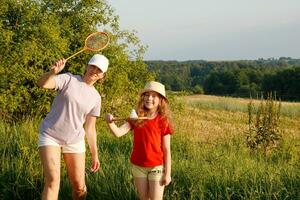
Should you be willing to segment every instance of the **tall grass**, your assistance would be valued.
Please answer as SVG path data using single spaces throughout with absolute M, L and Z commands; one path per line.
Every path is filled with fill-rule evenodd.
M 40 198 L 40 194 L 42 182 L 42 173 L 40 164 L 38 158 L 38 153 L 36 143 L 36 131 L 37 129 L 36 124 L 30 121 L 26 121 L 28 122 L 18 125 L 8 125 L 0 123 L 0 153 L 1 158 L 0 193 L 0 199 L 36 199 Z
M 180 100 L 185 102 L 188 106 L 195 107 L 205 109 L 213 109 L 231 111 L 247 112 L 247 108 L 248 102 L 251 100 L 242 98 L 224 97 L 217 96 L 201 95 L 195 95 L 193 96 L 188 96 L 181 98 L 180 99 Z M 284 116 L 292 118 L 300 118 L 300 103 L 284 102 L 282 102 L 283 108 L 282 106 L 281 114 Z M 259 98 L 258 100 L 253 100 L 254 106 L 258 107 L 260 103 L 260 102 Z
M 214 107 L 197 106 L 197 99 L 192 106 L 186 101 L 186 97 L 180 97 L 181 104 L 173 105 L 175 133 L 172 137 L 172 182 L 166 189 L 164 199 L 171 199 L 270 199 L 300 199 L 300 119 L 287 116 L 282 119 L 281 127 L 284 132 L 282 145 L 266 157 L 254 152 L 250 152 L 245 143 L 245 132 L 247 128 L 247 113 L 232 109 L 225 109 Z M 37 132 L 40 120 L 31 120 L 23 123 L 11 125 L 0 123 L 0 151 L 1 161 L 0 168 L 1 172 L 0 179 L 0 199 L 40 199 L 43 183 L 42 171 L 37 148 Z M 99 120 L 97 125 L 98 135 L 98 142 L 101 165 L 103 173 L 90 174 L 87 169 L 86 175 L 88 190 L 88 199 L 137 199 L 136 193 L 130 171 L 129 157 L 131 152 L 132 138 L 130 134 L 121 138 L 117 139 L 112 136 L 103 121 Z M 71 189 L 64 169 L 63 168 L 60 193 L 60 199 L 71 199 Z M 88 154 L 87 165 L 89 169 L 91 162 L 90 155 Z M 218 104 L 212 97 L 210 103 Z M 239 105 L 239 100 L 235 102 L 232 98 L 233 104 Z

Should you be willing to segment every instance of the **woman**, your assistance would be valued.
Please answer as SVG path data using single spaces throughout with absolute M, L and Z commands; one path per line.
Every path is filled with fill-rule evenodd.
M 69 179 L 71 184 L 73 199 L 85 199 L 87 192 L 85 181 L 85 144 L 84 135 L 86 134 L 92 157 L 92 162 L 91 171 L 94 172 L 98 171 L 100 164 L 98 156 L 96 137 L 96 117 L 100 115 L 101 103 L 101 97 L 99 93 L 93 86 L 97 81 L 103 79 L 108 68 L 109 62 L 105 56 L 96 54 L 89 61 L 83 76 L 75 75 L 69 73 L 59 74 L 65 66 L 66 60 L 62 59 L 53 64 L 49 72 L 47 72 L 40 77 L 37 82 L 38 86 L 47 89 L 56 89 L 58 93 L 53 102 L 50 111 L 42 122 L 40 127 L 39 140 L 39 148 L 40 156 L 44 172 L 45 183 L 42 195 L 42 199 L 58 199 L 60 180 L 61 154 L 62 152 L 66 166 Z

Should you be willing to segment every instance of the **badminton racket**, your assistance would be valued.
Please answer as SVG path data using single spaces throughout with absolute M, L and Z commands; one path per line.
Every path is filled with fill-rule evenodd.
M 86 50 L 93 51 L 98 51 L 102 50 L 107 47 L 107 46 L 109 42 L 109 37 L 107 33 L 103 32 L 96 32 L 91 34 L 86 38 L 84 48 L 79 51 L 75 53 L 67 58 L 66 57 L 66 61 L 80 53 Z

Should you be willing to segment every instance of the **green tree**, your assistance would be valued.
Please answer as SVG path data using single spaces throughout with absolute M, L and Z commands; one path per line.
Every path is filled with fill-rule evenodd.
M 159 80 L 165 84 L 167 89 L 174 90 L 183 90 L 193 92 L 195 85 L 202 85 L 206 94 L 223 95 L 231 95 L 243 97 L 249 97 L 250 94 L 254 98 L 263 91 L 264 93 L 272 91 L 277 91 L 277 95 L 282 99 L 289 100 L 299 100 L 299 75 L 300 59 L 285 58 L 283 57 L 279 59 L 262 59 L 250 61 L 222 61 L 220 62 L 197 60 L 177 62 L 179 61 L 146 61 L 149 70 L 155 72 Z
M 89 34 L 98 30 L 105 31 L 109 33 L 111 41 L 109 46 L 102 53 L 110 59 L 110 67 L 107 76 L 106 83 L 102 86 L 97 86 L 103 96 L 103 106 L 104 110 L 122 111 L 126 112 L 135 102 L 138 90 L 141 89 L 146 81 L 153 78 L 153 74 L 149 73 L 143 60 L 143 55 L 146 49 L 140 42 L 135 33 L 119 29 L 119 18 L 114 13 L 113 9 L 103 0 L 71 0 L 67 1 L 49 0 L 45 1 L 33 0 L 27 0 L 23 1 L 15 0 L 4 0 L 0 2 L 0 65 L 1 83 L 0 92 L 0 115 L 3 120 L 15 120 L 35 114 L 45 114 L 49 109 L 50 104 L 55 92 L 42 89 L 36 87 L 36 80 L 43 73 L 48 70 L 51 64 L 59 58 L 66 57 L 79 50 L 83 47 L 85 39 Z M 85 52 L 73 58 L 67 63 L 65 71 L 69 71 L 78 74 L 82 74 L 86 63 L 93 53 L 91 52 Z M 128 46 L 134 47 L 130 52 Z
M 279 97 L 284 100 L 299 100 L 300 98 L 300 67 L 297 67 L 293 68 L 289 68 L 279 71 L 278 72 L 273 74 L 269 74 L 265 76 L 262 85 L 262 90 L 266 93 L 272 91 L 276 91 L 278 96 Z

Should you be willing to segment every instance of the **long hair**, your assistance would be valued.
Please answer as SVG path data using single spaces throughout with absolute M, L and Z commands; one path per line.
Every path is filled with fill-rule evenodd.
M 167 100 L 162 96 L 159 93 L 159 97 L 160 99 L 159 104 L 157 108 L 157 113 L 164 119 L 169 123 L 171 123 L 171 113 L 169 108 L 169 104 Z M 141 94 L 137 104 L 136 110 L 139 117 L 146 117 L 149 111 L 145 106 L 144 103 L 145 93 Z M 132 120 L 132 123 L 136 126 L 142 126 L 144 122 L 144 120 Z

